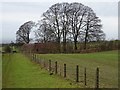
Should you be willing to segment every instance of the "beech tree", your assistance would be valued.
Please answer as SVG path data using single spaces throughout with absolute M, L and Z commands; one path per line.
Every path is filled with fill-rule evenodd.
M 47 11 L 43 13 L 41 23 L 39 24 L 40 26 L 38 30 L 36 32 L 39 38 L 41 32 L 42 32 L 42 36 L 44 41 L 53 41 L 59 43 L 59 52 L 61 48 L 61 41 L 63 44 L 63 51 L 66 52 L 66 46 L 67 40 L 70 40 L 74 42 L 74 50 L 77 50 L 78 42 L 84 42 L 84 49 L 86 49 L 87 42 L 94 41 L 98 41 L 103 40 L 105 39 L 105 35 L 103 31 L 102 30 L 102 26 L 100 18 L 99 18 L 91 8 L 80 3 L 76 3 L 77 2 L 73 3 L 58 3 L 51 6 Z
M 29 43 L 30 41 L 30 35 L 29 37 L 32 27 L 33 27 L 35 23 L 33 21 L 29 21 L 20 26 L 19 30 L 16 32 L 16 42 L 19 43 Z
M 49 42 L 52 41 L 50 42 L 55 42 L 57 37 L 56 38 L 56 34 L 54 34 L 54 33 L 51 26 L 44 20 L 42 20 L 38 22 L 37 25 L 38 28 L 35 32 L 36 37 L 36 41 L 39 42 L 44 43 Z
M 84 35 L 84 49 L 86 49 L 86 46 L 87 42 L 94 41 L 98 41 L 103 39 L 104 41 L 105 36 L 104 32 L 100 29 L 102 28 L 101 21 L 96 15 L 93 11 L 93 10 L 88 8 L 87 12 L 85 16 L 85 19 L 83 20 L 84 24 L 84 27 L 82 29 L 82 33 L 80 34 Z
M 70 18 L 68 14 L 69 12 L 69 4 L 67 3 L 61 3 L 61 7 L 59 12 L 60 20 L 61 34 L 62 34 L 61 38 L 62 36 L 63 47 L 63 51 L 66 52 L 66 48 L 67 38 L 69 33 L 70 27 L 69 26 L 70 22 Z
M 42 15 L 44 20 L 48 23 L 51 28 L 52 26 L 52 30 L 55 35 L 56 33 L 56 38 L 55 36 L 56 41 L 59 45 L 59 52 L 60 50 L 60 44 L 61 36 L 60 25 L 59 12 L 60 8 L 60 4 L 58 3 L 53 5 L 47 10 L 47 11 L 42 14 L 44 15 Z
M 71 3 L 70 5 L 70 9 L 69 16 L 71 17 L 70 22 L 71 20 L 70 26 L 71 24 L 70 28 L 71 26 L 71 33 L 73 37 L 74 41 L 74 49 L 77 50 L 77 44 L 80 33 L 81 28 L 83 24 L 83 19 L 86 12 L 86 10 L 83 4 L 79 3 Z

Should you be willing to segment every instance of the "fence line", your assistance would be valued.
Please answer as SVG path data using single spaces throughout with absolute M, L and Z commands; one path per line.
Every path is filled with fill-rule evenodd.
M 52 60 L 46 60 L 39 58 L 38 58 L 36 54 L 31 54 L 31 56 L 29 56 L 33 59 L 31 60 L 41 65 L 41 67 L 45 68 L 47 70 L 51 73 L 55 72 L 53 73 L 58 74 L 59 74 L 59 75 L 64 77 L 65 78 L 71 79 L 69 78 L 70 74 L 69 72 L 68 74 L 68 71 L 67 66 L 68 68 L 67 64 L 64 63 L 63 65 L 60 65 L 60 62 L 59 65 L 57 61 L 56 61 L 52 63 Z M 79 70 L 79 65 L 74 66 L 76 67 L 76 70 L 75 71 L 77 72 L 73 73 L 73 74 L 76 80 L 74 81 L 78 83 L 81 81 L 82 81 L 84 85 L 85 86 L 89 86 L 87 82 L 87 73 L 86 66 L 83 71 L 84 72 L 82 76 L 83 78 L 83 82 L 82 79 L 80 74 L 81 70 L 79 73 L 80 68 Z M 97 67 L 95 75 L 95 86 L 93 87 L 98 88 L 99 88 L 99 68 Z
M 64 64 L 64 79 L 66 76 L 66 64 Z
M 79 66 L 77 64 L 76 69 L 76 82 L 79 82 Z
M 87 85 L 86 80 L 86 69 L 85 67 L 84 74 L 84 80 L 85 84 L 84 82 L 85 86 Z
M 51 60 L 49 60 L 49 71 L 51 71 Z
M 96 88 L 99 88 L 99 68 L 97 66 L 96 73 Z
M 55 63 L 55 74 L 57 74 L 57 60 Z

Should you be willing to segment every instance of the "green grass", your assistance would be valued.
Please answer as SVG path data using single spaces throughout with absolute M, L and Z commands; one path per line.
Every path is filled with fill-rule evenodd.
M 2 53 L 1 55 L 2 50 L 2 46 L 0 46 L 0 90 L 2 87 Z
M 66 80 L 58 75 L 49 75 L 49 72 L 44 69 L 41 69 L 39 65 L 30 61 L 30 60 L 23 55 L 18 53 L 9 55 L 10 54 L 5 54 L 3 57 L 3 84 L 2 86 L 6 88 L 48 88 L 69 88 L 84 87 L 83 83 L 84 81 L 84 69 L 86 66 L 87 70 L 87 86 L 85 87 L 95 87 L 95 73 L 96 67 L 99 67 L 100 69 L 100 87 L 109 88 L 117 88 L 118 86 L 118 51 L 106 51 L 108 52 L 103 52 L 84 54 L 38 54 L 39 57 L 47 63 L 50 58 L 52 61 L 52 67 L 54 67 L 54 62 L 57 61 L 58 61 L 58 73 L 61 66 L 62 71 L 63 73 L 63 64 L 66 63 L 67 65 L 67 79 L 71 79 L 69 80 Z M 80 69 L 80 83 L 78 83 L 78 86 L 76 83 L 69 81 L 71 80 L 74 81 L 75 81 L 75 66 L 78 65 L 79 65 Z M 64 74 L 62 73 L 61 73 L 62 75 Z M 72 83 L 72 85 L 69 84 Z
M 2 54 L 0 52 L 0 90 L 2 87 Z
M 30 61 L 30 60 L 23 55 L 18 53 L 16 54 L 4 54 L 3 59 L 3 82 L 2 87 L 5 88 L 73 88 L 80 87 L 76 84 L 71 82 L 72 81 L 66 80 L 56 75 L 49 75 L 49 72 L 43 69 L 41 69 L 39 65 Z M 69 84 L 72 83 L 72 85 Z
M 87 86 L 90 87 L 95 87 L 95 76 L 96 72 L 95 72 L 97 67 L 101 68 L 100 69 L 100 87 L 103 88 L 117 88 L 118 86 L 118 51 L 107 51 L 105 52 L 92 53 L 86 54 L 39 54 L 38 56 L 43 59 L 47 61 L 45 62 L 49 62 L 47 60 L 51 59 L 53 63 L 52 64 L 54 67 L 54 62 L 57 61 L 58 61 L 59 67 L 63 67 L 63 64 L 66 63 L 67 65 L 67 70 L 68 74 L 67 77 L 72 80 L 75 80 L 75 69 L 76 65 L 79 65 L 80 69 L 80 81 L 83 82 L 84 82 L 84 69 L 86 66 L 87 70 Z
M 0 51 L 2 51 L 2 47 L 0 47 Z

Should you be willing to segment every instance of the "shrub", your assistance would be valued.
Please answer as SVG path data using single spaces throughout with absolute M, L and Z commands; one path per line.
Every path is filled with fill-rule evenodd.
M 10 53 L 11 51 L 10 45 L 9 47 L 8 45 L 4 47 L 4 51 L 7 53 Z

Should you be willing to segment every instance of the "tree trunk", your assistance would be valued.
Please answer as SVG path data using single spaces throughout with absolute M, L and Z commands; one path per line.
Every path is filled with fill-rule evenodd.
M 88 34 L 88 30 L 86 30 L 85 37 L 84 49 L 86 49 L 87 45 L 87 40 Z
M 65 54 L 66 52 L 66 40 L 64 38 L 63 45 L 63 50 Z
M 60 54 L 61 50 L 59 49 L 61 49 L 60 45 L 61 47 L 60 42 L 60 38 L 59 36 L 57 41 L 58 45 L 58 51 Z
M 63 30 L 62 34 L 63 32 L 63 52 L 66 53 L 66 26 L 62 25 L 64 26 Z
M 27 33 L 27 39 L 26 43 L 28 44 L 30 41 L 29 37 L 29 33 Z
M 74 49 L 77 50 L 77 41 L 74 42 L 75 46 Z
M 60 43 L 60 34 L 59 23 L 57 18 L 57 14 L 56 16 L 56 20 L 58 33 L 58 41 L 57 39 L 58 45 L 58 51 L 61 52 L 61 51 L 60 48 L 61 50 Z
M 74 50 L 77 50 L 77 36 L 75 36 L 74 41 Z

